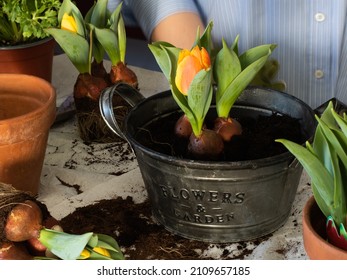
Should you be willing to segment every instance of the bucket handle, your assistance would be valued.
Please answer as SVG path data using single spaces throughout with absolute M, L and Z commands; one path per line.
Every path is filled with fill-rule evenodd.
M 133 107 L 140 102 L 146 98 L 137 90 L 128 84 L 124 83 L 118 83 L 107 88 L 101 92 L 99 99 L 99 107 L 101 115 L 106 124 L 111 130 L 113 132 L 120 137 L 127 141 L 128 141 L 125 135 L 121 129 L 115 117 L 113 109 L 113 102 L 112 102 L 114 94 L 118 94 L 121 97 L 132 107 Z

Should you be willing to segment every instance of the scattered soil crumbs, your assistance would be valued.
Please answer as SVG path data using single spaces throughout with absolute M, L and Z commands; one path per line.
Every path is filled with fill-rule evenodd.
M 204 256 L 203 252 L 210 249 L 212 245 L 221 253 L 219 258 L 224 259 L 242 259 L 246 256 L 252 253 L 252 249 L 270 236 L 258 239 L 251 242 L 254 246 L 248 246 L 246 242 L 241 242 L 237 243 L 237 255 L 234 255 L 228 248 L 227 244 L 219 244 L 211 245 L 207 243 L 188 239 L 172 234 L 163 227 L 153 221 L 149 201 L 135 205 L 131 197 L 124 199 L 120 198 L 109 200 L 102 200 L 95 204 L 80 208 L 60 221 L 62 226 L 66 232 L 80 234 L 91 231 L 106 234 L 115 238 L 125 254 L 126 259 L 135 260 L 158 259 L 166 260 L 185 259 L 213 259 L 209 256 Z

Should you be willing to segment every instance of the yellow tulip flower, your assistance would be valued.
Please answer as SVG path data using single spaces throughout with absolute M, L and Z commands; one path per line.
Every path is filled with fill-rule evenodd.
M 77 33 L 77 25 L 75 20 L 73 16 L 68 15 L 66 12 L 63 16 L 61 23 L 61 29 L 70 31 L 74 33 Z

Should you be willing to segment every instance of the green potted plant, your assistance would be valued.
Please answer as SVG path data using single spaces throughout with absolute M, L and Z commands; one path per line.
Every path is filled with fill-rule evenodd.
M 97 0 L 87 13 L 84 18 L 78 8 L 71 0 L 64 0 L 58 14 L 58 28 L 48 28 L 44 30 L 52 35 L 76 68 L 79 73 L 73 90 L 74 102 L 75 102 L 79 133 L 82 139 L 87 143 L 94 142 L 106 142 L 115 141 L 116 136 L 112 134 L 103 121 L 99 112 L 99 96 L 101 91 L 110 85 L 121 82 L 125 82 L 136 88 L 138 85 L 137 75 L 125 64 L 126 42 L 126 36 L 123 18 L 121 13 L 122 3 L 111 13 L 107 9 L 108 0 Z M 105 69 L 103 63 L 106 53 L 111 61 L 111 69 Z M 119 100 L 115 100 L 115 107 L 122 111 L 127 111 L 127 107 L 119 102 Z
M 60 0 L 5 0 L 0 2 L 0 73 L 18 73 L 31 74 L 45 79 L 51 82 L 53 56 L 54 54 L 54 41 L 44 29 L 50 27 L 56 27 L 58 24 L 58 11 L 61 5 Z
M 306 147 L 285 139 L 278 139 L 299 161 L 311 179 L 311 184 L 313 196 L 307 203 L 304 210 L 303 221 L 303 227 L 304 243 L 308 256 L 312 259 L 347 259 L 347 235 L 346 231 L 347 219 L 347 184 L 347 157 L 346 153 L 347 145 L 347 116 L 344 112 L 342 116 L 335 111 L 333 102 L 331 100 L 321 116 L 316 116 L 318 123 L 312 143 L 306 141 Z

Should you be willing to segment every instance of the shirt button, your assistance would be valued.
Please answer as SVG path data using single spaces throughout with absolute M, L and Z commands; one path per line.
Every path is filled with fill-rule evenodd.
M 322 13 L 316 13 L 315 15 L 315 19 L 317 22 L 321 22 L 325 20 L 325 15 Z
M 320 79 L 324 77 L 324 72 L 321 70 L 316 70 L 314 74 L 317 79 Z

